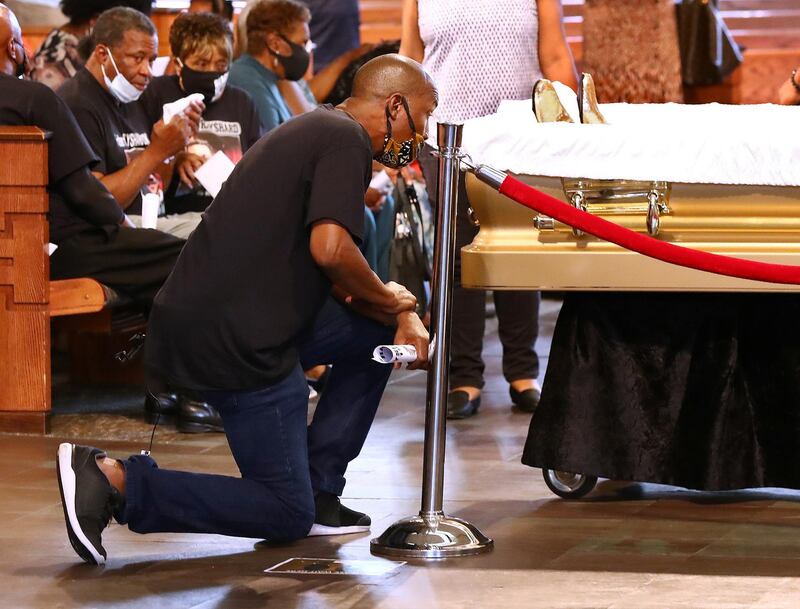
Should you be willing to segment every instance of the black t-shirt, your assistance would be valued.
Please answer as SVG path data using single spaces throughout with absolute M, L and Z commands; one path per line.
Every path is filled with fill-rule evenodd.
M 96 227 L 102 228 L 118 224 L 122 216 L 118 208 L 110 209 L 103 205 L 87 205 L 73 206 L 56 191 L 58 182 L 76 171 L 87 167 L 92 168 L 97 160 L 68 107 L 54 92 L 45 85 L 0 74 L 0 125 L 35 126 L 52 133 L 48 143 L 48 159 L 50 206 L 49 212 L 50 230 L 50 241 L 57 244 L 82 231 Z
M 287 122 L 260 139 L 238 164 L 187 243 L 173 271 L 156 298 L 150 319 L 146 349 L 146 364 L 178 386 L 191 389 L 247 391 L 262 388 L 283 380 L 298 362 L 294 341 L 311 323 L 331 290 L 329 280 L 315 263 L 309 249 L 310 226 L 320 219 L 330 219 L 344 226 L 358 242 L 363 233 L 363 199 L 371 177 L 371 143 L 365 130 L 350 116 L 328 105 Z
M 207 106 L 197 134 L 186 148 L 206 160 L 219 151 L 223 151 L 235 165 L 245 153 L 261 136 L 262 130 L 256 106 L 250 97 L 244 90 L 228 85 L 220 99 Z M 151 126 L 162 118 L 164 104 L 173 102 L 188 95 L 180 88 L 178 76 L 164 76 L 152 80 L 140 100 Z M 166 192 L 166 213 L 182 213 L 190 211 L 204 211 L 212 201 L 212 197 L 200 186 L 190 190 L 176 176 Z
M 57 91 L 71 109 L 85 136 L 100 161 L 93 170 L 103 174 L 111 174 L 123 169 L 150 144 L 150 126 L 143 108 L 138 102 L 122 104 L 100 85 L 94 77 L 87 69 L 83 68 Z M 163 187 L 159 177 L 153 174 L 142 190 L 161 191 Z M 125 211 L 130 215 L 141 215 L 141 193 L 139 193 L 129 207 Z

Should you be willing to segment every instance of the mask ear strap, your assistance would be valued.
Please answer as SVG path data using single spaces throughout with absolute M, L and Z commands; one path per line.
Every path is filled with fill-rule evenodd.
M 409 106 L 406 98 L 402 96 L 401 100 L 408 119 L 409 125 L 411 130 L 415 135 L 416 131 L 414 122 L 410 112 Z
M 385 108 L 385 112 L 387 131 L 387 137 L 389 137 L 390 138 L 392 134 L 391 115 L 388 104 Z

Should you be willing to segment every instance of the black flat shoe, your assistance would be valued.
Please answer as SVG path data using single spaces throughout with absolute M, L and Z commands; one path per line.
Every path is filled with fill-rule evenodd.
M 181 396 L 178 407 L 177 426 L 177 430 L 183 433 L 194 433 L 225 432 L 220 414 L 211 404 L 193 399 L 186 396 Z
M 537 383 L 533 388 L 527 389 L 520 392 L 509 386 L 509 391 L 512 402 L 522 411 L 528 413 L 533 413 L 536 409 L 539 403 L 541 396 L 541 390 Z
M 479 396 L 472 400 L 469 399 L 469 395 L 466 391 L 457 390 L 449 393 L 447 401 L 447 419 L 455 420 L 464 419 L 474 416 L 477 412 L 480 406 L 481 401 L 481 397 Z
M 174 393 L 161 393 L 155 394 L 147 393 L 145 399 L 144 405 L 145 413 L 145 419 L 147 423 L 154 424 L 157 420 L 161 423 L 174 424 L 178 411 L 179 396 Z

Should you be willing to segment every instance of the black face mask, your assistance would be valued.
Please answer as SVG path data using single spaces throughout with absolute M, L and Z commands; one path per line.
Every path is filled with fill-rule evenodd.
M 205 104 L 208 105 L 220 98 L 227 84 L 227 72 L 205 72 L 192 69 L 181 63 L 180 82 L 185 93 L 190 94 L 198 93 L 203 95 Z
M 276 53 L 269 49 L 271 54 L 274 54 L 283 67 L 285 72 L 285 79 L 292 81 L 296 81 L 301 79 L 308 69 L 310 62 L 310 54 L 304 47 L 289 40 L 285 36 L 281 36 L 290 46 L 292 50 L 291 55 L 285 56 Z

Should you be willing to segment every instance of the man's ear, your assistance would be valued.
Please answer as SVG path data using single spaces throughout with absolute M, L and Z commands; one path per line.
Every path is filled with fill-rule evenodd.
M 402 100 L 402 96 L 398 93 L 394 93 L 387 98 L 387 106 L 392 120 L 396 120 L 399 112 L 401 108 L 403 108 Z
M 108 52 L 107 48 L 103 45 L 96 45 L 93 51 L 92 50 L 92 55 L 99 63 L 103 63 L 107 58 Z

